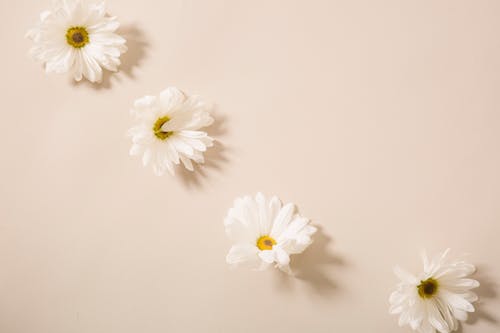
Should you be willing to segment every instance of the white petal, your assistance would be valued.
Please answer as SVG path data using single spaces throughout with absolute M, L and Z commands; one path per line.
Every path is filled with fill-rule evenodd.
M 269 208 L 268 219 L 269 217 L 270 221 L 274 221 L 276 218 L 280 210 L 281 210 L 282 204 L 279 198 L 275 196 L 273 196 L 270 200 L 269 204 Z
M 201 139 L 207 137 L 207 133 L 202 131 L 197 131 L 183 130 L 181 133 L 183 136 L 195 139 Z
M 40 21 L 42 22 L 46 20 L 51 14 L 51 11 L 47 10 L 46 10 L 40 13 Z
M 256 260 L 257 258 L 258 249 L 254 246 L 247 244 L 237 244 L 232 247 L 226 257 L 227 264 L 237 264 L 248 261 Z
M 142 150 L 142 147 L 140 145 L 134 144 L 133 144 L 129 152 L 130 155 L 133 156 L 140 154 Z
M 166 143 L 167 146 L 166 151 L 169 158 L 173 163 L 178 164 L 179 164 L 180 158 L 181 155 L 178 152 L 175 147 L 170 141 L 171 140 L 167 140 Z
M 199 140 L 195 139 L 187 138 L 183 136 L 182 135 L 182 131 L 181 134 L 178 136 L 180 140 L 184 141 L 187 144 L 193 148 L 197 150 L 202 152 L 206 151 L 207 148 L 203 142 Z
M 148 110 L 153 107 L 156 101 L 156 97 L 154 96 L 145 96 L 141 98 L 136 100 L 134 103 L 134 108 L 138 111 L 143 111 Z
M 279 246 L 275 246 L 275 254 L 277 263 L 281 266 L 288 266 L 290 262 L 290 258 L 288 254 L 281 248 Z
M 471 303 L 478 301 L 478 297 L 477 294 L 471 291 L 467 291 L 467 292 L 461 294 L 462 297 L 466 300 Z
M 464 262 L 459 262 L 461 263 L 457 263 L 440 267 L 434 275 L 435 278 L 442 280 L 451 280 L 466 277 L 474 273 L 475 271 L 475 266 Z
M 254 244 L 259 236 L 255 234 L 252 229 L 248 227 L 246 223 L 243 222 L 239 219 L 233 216 L 227 216 L 224 221 L 226 234 L 228 235 L 228 237 L 236 243 L 245 243 Z
M 454 308 L 465 311 L 470 312 L 474 312 L 474 308 L 472 304 L 464 298 L 457 294 L 451 293 L 447 291 L 443 290 L 440 291 L 440 296 Z
M 115 31 L 119 28 L 120 24 L 118 21 L 114 20 L 105 20 L 93 25 L 88 27 L 87 29 L 89 32 L 96 33 L 114 32 Z
M 471 289 L 479 287 L 479 282 L 473 279 L 467 279 L 462 278 L 458 279 L 455 279 L 450 281 L 446 280 L 439 280 L 441 285 L 442 285 L 448 289 L 452 289 L 452 291 L 468 290 Z
M 194 152 L 193 148 L 182 140 L 173 136 L 171 136 L 168 141 L 174 146 L 177 151 L 188 156 L 193 156 Z
M 441 315 L 438 309 L 436 304 L 432 301 L 428 301 L 427 303 L 427 307 L 429 323 L 437 330 L 441 332 L 449 332 L 450 330 L 446 322 Z
M 193 165 L 190 159 L 182 155 L 180 155 L 180 159 L 187 170 L 192 171 L 194 171 Z
M 273 223 L 273 226 L 271 232 L 271 237 L 275 238 L 275 239 L 283 232 L 290 222 L 290 221 L 295 209 L 295 207 L 293 204 L 289 203 L 282 208 L 278 214 Z
M 258 255 L 264 262 L 268 263 L 272 263 L 276 260 L 275 251 L 271 250 L 265 250 L 263 251 L 259 251 Z
M 167 111 L 171 110 L 179 106 L 184 102 L 185 98 L 185 96 L 183 92 L 182 92 L 178 89 L 174 87 L 169 87 L 160 93 L 160 102 L 164 110 Z
M 287 274 L 292 275 L 292 271 L 289 265 L 278 265 L 278 268 L 282 271 Z
M 271 227 L 271 222 L 267 216 L 268 210 L 266 206 L 266 199 L 263 194 L 259 192 L 256 196 L 255 199 L 256 202 L 258 207 L 259 221 L 259 227 L 261 236 L 262 235 L 269 235 Z
M 458 323 L 456 319 L 452 314 L 448 304 L 443 300 L 439 297 L 436 297 L 435 300 L 436 305 L 440 314 L 445 322 L 450 332 L 455 330 L 458 329 Z
M 454 317 L 460 321 L 466 321 L 468 317 L 468 313 L 465 311 L 459 309 L 453 308 L 452 309 L 453 315 L 456 316 Z
M 446 250 L 439 254 L 433 257 L 427 269 L 423 270 L 431 276 L 436 276 L 436 273 L 439 268 L 441 268 L 442 264 L 446 259 L 450 251 L 450 249 L 446 249 Z
M 399 304 L 408 298 L 406 294 L 401 293 L 398 289 L 390 294 L 389 301 L 392 304 Z
M 150 148 L 149 148 L 145 150 L 142 161 L 144 166 L 148 165 L 152 158 L 152 152 Z
M 83 66 L 83 72 L 85 77 L 91 82 L 101 82 L 102 80 L 102 70 L 100 66 L 96 60 L 91 56 L 87 53 L 87 52 L 84 47 L 82 53 L 82 55 L 83 61 L 84 59 Z
M 290 254 L 294 254 L 303 252 L 312 242 L 311 236 L 317 231 L 317 228 L 309 225 L 310 221 L 306 218 L 301 217 L 300 215 L 296 214 L 292 219 L 288 226 L 278 238 L 278 242 L 287 244 L 283 248 Z
M 81 81 L 81 80 L 83 77 L 83 61 L 82 57 L 81 52 L 75 52 L 74 59 L 74 63 L 72 68 L 73 76 L 76 81 Z
M 393 270 L 395 275 L 402 281 L 406 283 L 412 284 L 416 284 L 415 285 L 418 283 L 418 279 L 416 277 L 405 270 L 398 266 L 395 266 Z
M 410 317 L 410 313 L 411 312 L 407 311 L 402 313 L 401 314 L 398 321 L 398 325 L 401 327 L 408 324 L 411 319 Z
M 436 331 L 434 327 L 428 322 L 430 321 L 423 321 L 421 326 L 418 328 L 418 332 L 421 333 L 435 333 Z

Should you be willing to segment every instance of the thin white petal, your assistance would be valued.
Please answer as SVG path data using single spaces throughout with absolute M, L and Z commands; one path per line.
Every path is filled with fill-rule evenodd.
M 290 222 L 290 221 L 295 209 L 295 207 L 293 204 L 289 203 L 284 206 L 280 211 L 274 221 L 273 226 L 271 232 L 271 237 L 276 238 L 283 232 Z

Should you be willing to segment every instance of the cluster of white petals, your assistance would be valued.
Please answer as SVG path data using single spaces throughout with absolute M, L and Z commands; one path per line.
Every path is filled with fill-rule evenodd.
M 290 203 L 283 205 L 275 195 L 268 200 L 260 192 L 254 198 L 249 196 L 236 199 L 233 206 L 229 211 L 225 220 L 225 227 L 227 235 L 234 243 L 227 256 L 227 263 L 234 265 L 244 265 L 256 269 L 264 269 L 273 264 L 283 271 L 290 273 L 290 255 L 303 252 L 312 242 L 311 236 L 318 230 L 310 224 L 310 220 L 298 214 L 294 204 Z
M 477 301 L 478 297 L 471 289 L 478 287 L 479 282 L 469 277 L 475 270 L 474 266 L 460 259 L 453 259 L 449 257 L 449 249 L 429 259 L 424 253 L 423 258 L 424 267 L 422 272 L 416 276 L 396 267 L 395 272 L 401 281 L 390 297 L 391 308 L 390 313 L 399 315 L 399 326 L 409 325 L 413 329 L 421 333 L 448 333 L 459 329 L 459 321 L 466 321 L 468 312 L 474 312 L 473 302 Z
M 46 72 L 65 73 L 69 72 L 77 82 L 84 77 L 92 82 L 101 82 L 104 68 L 111 71 L 117 71 L 120 61 L 121 54 L 127 51 L 126 40 L 114 32 L 118 29 L 119 24 L 115 17 L 110 17 L 106 15 L 105 3 L 101 1 L 79 0 L 60 0 L 54 2 L 52 9 L 42 12 L 37 26 L 27 33 L 27 37 L 33 40 L 34 44 L 30 52 L 34 58 L 44 64 Z
M 161 92 L 158 96 L 146 96 L 135 101 L 132 113 L 136 117 L 137 124 L 129 130 L 129 134 L 132 138 L 133 144 L 130 150 L 130 156 L 141 155 L 144 166 L 151 164 L 156 175 L 163 175 L 167 169 L 173 175 L 175 165 L 182 163 L 190 171 L 194 170 L 192 162 L 204 163 L 204 152 L 213 145 L 213 139 L 205 132 L 200 129 L 211 125 L 214 120 L 210 114 L 211 106 L 203 102 L 199 96 L 187 96 L 177 88 L 171 87 Z

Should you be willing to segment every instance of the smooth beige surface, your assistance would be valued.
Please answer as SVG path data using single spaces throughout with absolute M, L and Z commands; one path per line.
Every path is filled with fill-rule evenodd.
M 420 267 L 419 250 L 439 251 L 447 247 L 472 254 L 469 259 L 480 267 L 477 277 L 481 282 L 479 312 L 466 323 L 463 333 L 500 333 L 499 262 L 500 244 L 500 0 L 460 0 L 228 1 L 216 0 L 109 0 L 109 11 L 120 18 L 130 49 L 120 73 L 107 77 L 103 85 L 73 84 L 67 76 L 47 75 L 26 55 L 31 43 L 22 37 L 50 0 L 1 0 L 0 40 L 2 46 L 0 148 L 2 153 L 0 199 L 0 333 L 42 333 L 271 332 L 275 333 L 322 332 L 386 333 L 411 332 L 397 326 L 397 318 L 388 315 L 388 295 L 397 281 L 391 270 L 396 263 L 416 272 Z M 135 98 L 157 93 L 171 84 L 217 103 L 217 123 L 209 132 L 221 142 L 198 173 L 159 177 L 128 156 L 130 142 L 125 133 L 132 123 L 128 112 Z M 278 195 L 285 201 L 292 201 L 322 229 L 311 249 L 291 260 L 298 277 L 292 279 L 274 271 L 260 273 L 229 269 L 224 260 L 230 245 L 221 222 L 234 197 L 259 191 Z

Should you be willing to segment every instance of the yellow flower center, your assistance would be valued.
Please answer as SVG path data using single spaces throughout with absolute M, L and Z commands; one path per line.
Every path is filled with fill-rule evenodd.
M 418 293 L 421 298 L 430 298 L 434 296 L 437 293 L 438 289 L 438 281 L 432 278 L 430 278 L 422 282 L 417 286 Z
M 72 27 L 67 30 L 66 35 L 66 39 L 68 44 L 75 48 L 81 48 L 85 46 L 89 41 L 89 36 L 87 31 L 85 27 Z
M 261 236 L 257 241 L 257 247 L 261 250 L 271 250 L 276 243 L 276 241 L 272 238 L 269 236 Z
M 171 119 L 167 116 L 165 116 L 158 119 L 157 120 L 154 125 L 153 128 L 154 135 L 161 140 L 165 140 L 166 139 L 173 134 L 175 133 L 171 131 L 166 132 L 162 130 L 162 126 Z

